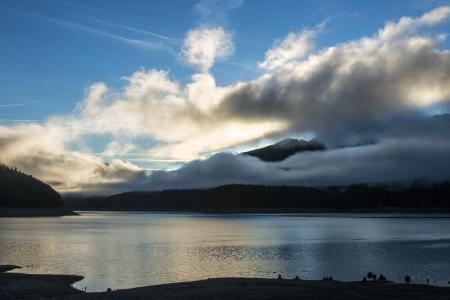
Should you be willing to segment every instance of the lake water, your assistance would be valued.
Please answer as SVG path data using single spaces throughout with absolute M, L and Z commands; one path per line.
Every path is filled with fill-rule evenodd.
M 306 279 L 319 279 L 326 275 L 330 275 L 339 280 L 359 280 L 369 271 L 384 274 L 388 279 L 399 281 L 408 273 L 415 282 L 424 283 L 427 278 L 433 284 L 446 285 L 450 278 L 450 214 L 431 218 L 424 215 L 368 215 L 346 214 L 242 215 L 130 213 L 83 212 L 81 216 L 71 216 L 56 218 L 0 218 L 0 264 L 15 264 L 28 266 L 21 271 L 31 273 L 73 274 L 86 276 L 84 280 L 74 285 L 79 288 L 87 287 L 88 291 L 105 290 L 108 286 L 114 289 L 218 277 L 240 276 L 251 277 L 276 277 L 279 272 L 285 277 L 299 276 Z

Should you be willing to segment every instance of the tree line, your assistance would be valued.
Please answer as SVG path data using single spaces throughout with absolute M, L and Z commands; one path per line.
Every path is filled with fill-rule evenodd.
M 52 188 L 47 184 L 31 176 L 20 171 L 15 168 L 11 168 L 5 165 L 0 163 L 0 207 L 13 208 L 63 208 L 63 202 L 61 196 Z
M 244 185 L 227 185 L 209 189 L 170 190 L 146 192 L 128 192 L 106 197 L 92 197 L 70 202 L 73 209 L 112 210 L 139 210 L 172 211 L 230 212 L 262 212 L 266 211 L 279 212 L 326 211 L 450 211 L 450 182 L 430 184 L 416 184 L 408 186 L 377 186 L 361 184 L 360 185 L 340 186 L 322 188 L 308 187 L 276 186 Z

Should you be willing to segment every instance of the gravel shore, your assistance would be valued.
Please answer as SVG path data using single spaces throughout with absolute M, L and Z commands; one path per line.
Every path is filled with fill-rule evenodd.
M 92 299 L 219 299 L 304 299 L 309 300 L 324 299 L 344 299 L 348 300 L 359 299 L 405 299 L 412 300 L 417 299 L 450 300 L 450 288 L 411 284 L 396 284 L 381 282 L 349 282 L 282 279 L 238 278 L 221 278 L 135 288 L 106 292 L 88 293 L 75 289 L 71 285 L 84 277 L 67 275 L 37 275 L 14 273 L 0 273 L 0 299 L 4 300 L 17 299 Z

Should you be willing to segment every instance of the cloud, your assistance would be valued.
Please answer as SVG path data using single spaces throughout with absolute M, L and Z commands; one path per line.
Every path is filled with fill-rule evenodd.
M 194 7 L 195 11 L 200 15 L 200 23 L 203 25 L 209 25 L 207 26 L 216 25 L 224 26 L 227 22 L 227 14 L 231 11 L 241 6 L 244 2 L 244 0 L 200 0 Z
M 229 88 L 217 86 L 213 76 L 207 73 L 194 74 L 191 82 L 183 87 L 177 82 L 170 79 L 170 75 L 167 71 L 147 70 L 141 70 L 126 78 L 128 84 L 121 92 L 109 91 L 107 86 L 102 83 L 93 84 L 88 90 L 86 97 L 77 107 L 77 115 L 59 121 L 76 132 L 91 132 L 138 138 L 143 137 L 156 139 L 159 143 L 150 149 L 149 153 L 158 158 L 195 159 L 202 153 L 214 152 L 235 145 L 251 141 L 272 133 L 282 131 L 286 125 L 282 120 L 274 121 L 269 119 L 257 121 L 249 121 L 213 113 L 224 98 Z
M 175 42 L 176 39 L 148 31 L 120 24 L 115 24 L 95 19 L 95 22 L 112 27 L 116 27 L 156 38 L 158 41 L 139 38 L 134 38 L 118 34 L 114 32 L 106 31 L 87 24 L 81 24 L 77 22 L 60 19 L 41 15 L 21 10 L 17 10 L 7 7 L 3 7 L 8 11 L 18 15 L 36 19 L 42 21 L 72 29 L 93 34 L 107 38 L 129 45 L 148 50 L 163 50 L 174 54 L 174 50 L 164 42 Z
M 128 37 L 105 31 L 91 26 L 83 25 L 72 22 L 67 21 L 54 18 L 44 17 L 46 18 L 42 18 L 47 21 L 52 23 L 61 25 L 66 27 L 92 33 L 98 35 L 112 39 L 126 44 L 145 49 L 150 50 L 158 50 L 163 49 L 172 52 L 173 50 L 169 47 L 160 42 L 148 41 L 148 40 L 133 38 Z
M 178 42 L 181 41 L 177 38 L 171 36 L 165 35 L 155 32 L 127 25 L 117 23 L 113 23 L 101 20 L 97 18 L 88 18 L 91 20 L 97 23 L 117 28 L 126 30 L 132 32 L 149 36 L 155 38 L 170 42 Z
M 379 143 L 365 146 L 345 148 L 339 148 L 323 151 L 299 153 L 281 162 L 265 162 L 253 157 L 228 153 L 217 154 L 205 160 L 199 160 L 186 164 L 178 170 L 167 172 L 161 171 L 152 173 L 147 181 L 141 182 L 141 189 L 156 190 L 175 188 L 208 188 L 220 185 L 236 183 L 243 184 L 325 186 L 367 183 L 377 184 L 392 183 L 411 183 L 417 180 L 435 181 L 450 180 L 450 174 L 450 142 L 447 137 L 450 132 L 450 122 L 431 118 L 425 118 L 416 122 L 415 129 L 417 133 L 413 134 L 404 126 L 400 126 L 403 130 L 401 135 L 394 131 L 387 135 L 384 140 Z M 428 133 L 432 127 L 434 131 L 433 134 Z
M 207 73 L 217 59 L 227 59 L 233 53 L 234 49 L 231 33 L 226 32 L 222 27 L 209 27 L 207 28 L 203 28 L 191 30 L 188 32 L 183 44 L 182 55 L 183 59 L 189 64 L 195 67 L 200 71 L 204 73 Z
M 109 164 L 94 156 L 67 149 L 66 145 L 75 138 L 72 133 L 49 121 L 46 125 L 24 124 L 11 127 L 0 127 L 0 161 L 15 167 L 43 180 L 60 191 L 100 191 L 103 185 L 117 184 L 136 180 L 140 176 L 144 175 L 140 168 L 128 162 L 113 159 Z
M 438 103 L 444 103 L 450 101 L 450 53 L 437 47 L 434 37 L 419 33 L 422 26 L 431 24 L 426 16 L 447 10 L 440 8 L 421 17 L 407 22 L 404 17 L 397 23 L 389 23 L 378 34 L 316 51 L 307 57 L 289 60 L 292 50 L 291 43 L 286 43 L 286 49 L 282 48 L 284 42 L 278 43 L 271 53 L 280 53 L 280 58 L 271 58 L 272 66 L 279 65 L 283 66 L 252 81 L 239 84 L 231 88 L 217 108 L 216 113 L 226 114 L 239 119 L 252 119 L 256 121 L 262 119 L 283 120 L 289 124 L 288 129 L 295 132 L 309 132 L 319 136 L 333 136 L 337 139 L 345 140 L 352 130 L 369 127 L 375 130 L 379 120 L 386 116 L 408 111 L 420 110 Z M 287 57 L 288 63 L 272 63 L 284 62 Z M 294 38 L 288 36 L 288 41 Z M 268 59 L 265 63 L 270 66 Z
M 210 70 L 216 61 L 230 56 L 234 49 L 231 34 L 220 27 L 200 27 L 187 33 L 181 53 L 184 60 L 198 70 L 185 85 L 172 78 L 169 71 L 141 69 L 125 78 L 125 87 L 113 90 L 104 83 L 95 83 L 86 90 L 86 96 L 71 114 L 54 116 L 42 124 L 27 124 L 0 128 L 0 160 L 34 174 L 61 190 L 92 189 L 95 184 L 99 187 L 146 188 L 184 187 L 193 184 L 201 186 L 234 182 L 244 183 L 309 184 L 339 183 L 342 177 L 351 182 L 358 180 L 409 180 L 423 174 L 432 179 L 446 178 L 447 173 L 441 169 L 449 166 L 444 154 L 448 152 L 448 127 L 421 120 L 425 110 L 438 106 L 445 107 L 450 101 L 450 52 L 437 46 L 441 32 L 435 36 L 426 30 L 449 19 L 449 7 L 440 7 L 417 18 L 403 17 L 397 22 L 389 22 L 374 35 L 321 49 L 314 49 L 314 37 L 320 33 L 320 27 L 290 33 L 271 47 L 260 64 L 267 72 L 254 80 L 219 86 Z M 214 155 L 210 159 L 191 162 L 177 171 L 152 173 L 148 179 L 138 166 L 114 158 L 129 151 L 142 140 L 151 141 L 144 152 L 151 159 L 195 160 L 232 147 L 279 135 L 313 135 L 331 147 L 362 143 L 368 140 L 379 141 L 376 145 L 352 149 L 336 149 L 326 153 L 298 156 L 278 164 L 262 163 L 255 159 L 227 154 Z M 103 152 L 110 160 L 109 164 L 81 149 L 85 136 L 107 137 L 110 141 Z M 384 175 L 382 166 L 389 171 Z M 76 152 L 74 146 L 81 146 Z
M 0 102 L 0 108 L 6 108 L 21 107 L 25 106 L 28 104 L 22 103 L 7 103 L 1 104 Z
M 384 40 L 393 42 L 397 37 L 401 37 L 411 33 L 415 31 L 420 27 L 433 26 L 437 25 L 443 22 L 448 20 L 450 16 L 450 6 L 443 6 L 432 10 L 424 14 L 420 18 L 403 17 L 397 22 L 388 22 L 383 29 L 379 30 L 379 37 Z
M 120 143 L 116 141 L 111 141 L 106 147 L 103 153 L 102 153 L 104 156 L 113 157 L 126 154 L 136 148 L 136 146 L 130 143 L 127 143 L 123 145 Z
M 299 32 L 291 32 L 283 40 L 277 40 L 272 47 L 265 54 L 265 60 L 259 63 L 260 67 L 269 71 L 281 68 L 289 68 L 289 66 L 310 53 L 314 48 L 314 40 L 323 29 L 326 23 L 325 21 L 317 26 L 314 30 L 309 29 L 305 29 Z
M 450 7 L 446 6 L 443 6 L 426 13 L 422 16 L 416 21 L 420 24 L 428 25 L 430 26 L 435 25 L 441 23 L 446 20 L 450 17 Z

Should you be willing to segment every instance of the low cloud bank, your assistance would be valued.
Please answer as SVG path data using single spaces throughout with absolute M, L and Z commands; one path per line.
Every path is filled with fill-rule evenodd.
M 190 162 L 180 169 L 170 172 L 155 172 L 135 189 L 157 190 L 173 188 L 205 188 L 234 183 L 247 184 L 288 185 L 320 186 L 341 185 L 364 183 L 382 184 L 387 183 L 411 183 L 417 180 L 423 180 L 428 182 L 450 180 L 450 141 L 448 137 L 450 133 L 450 121 L 432 118 L 423 118 L 421 126 L 415 126 L 420 134 L 399 136 L 400 130 L 395 130 L 387 137 L 375 144 L 363 146 L 330 149 L 326 151 L 304 152 L 296 154 L 281 162 L 265 162 L 253 157 L 228 153 L 217 154 L 206 160 Z M 427 132 L 430 126 L 434 128 L 432 133 Z

